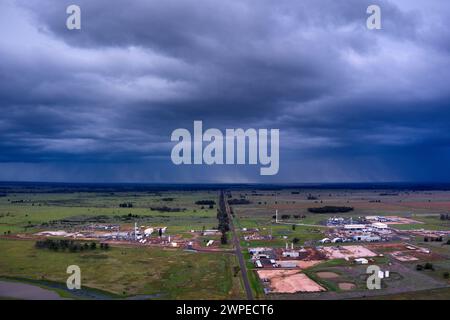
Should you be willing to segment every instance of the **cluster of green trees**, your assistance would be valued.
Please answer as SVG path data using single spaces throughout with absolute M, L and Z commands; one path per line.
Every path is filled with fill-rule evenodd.
M 240 271 L 240 267 L 238 266 L 234 266 L 233 269 L 233 276 L 236 277 L 237 277 Z
M 100 249 L 105 250 L 109 250 L 110 247 L 108 243 L 100 243 Z
M 425 265 L 418 264 L 416 267 L 416 270 L 420 271 L 425 270 L 433 270 L 434 272 L 434 267 L 432 263 L 428 262 L 426 263 L 425 264 Z
M 439 237 L 424 237 L 424 242 L 441 242 L 443 241 L 443 237 L 441 236 Z
M 290 219 L 291 217 L 291 215 L 287 214 L 283 214 L 282 216 L 281 214 L 281 219 L 286 220 Z M 306 215 L 293 215 L 293 218 L 298 219 L 302 219 L 306 218 Z M 276 217 L 276 215 L 273 215 L 272 218 L 275 219 Z
M 120 202 L 119 207 L 124 208 L 132 208 L 133 206 L 134 205 L 130 202 L 124 202 L 126 203 L 121 203 Z
M 121 216 L 121 219 L 124 220 L 130 220 L 139 218 L 139 215 L 134 214 L 130 213 L 127 215 L 125 215 Z
M 215 201 L 213 200 L 199 200 L 194 203 L 197 205 L 215 205 Z
M 308 208 L 308 211 L 312 213 L 324 214 L 327 213 L 344 213 L 349 212 L 354 210 L 354 208 L 353 207 L 339 206 L 326 206 L 322 207 Z
M 46 239 L 44 240 L 39 240 L 35 242 L 35 247 L 39 249 L 47 249 L 55 251 L 66 251 L 72 252 L 92 250 L 97 250 L 97 242 L 84 243 L 71 240 L 66 240 L 64 239 L 62 240 Z M 109 244 L 105 243 L 100 243 L 100 249 L 105 250 L 109 250 Z
M 210 208 L 208 209 L 213 209 L 215 204 L 216 204 L 214 200 L 199 200 L 194 203 L 197 205 L 201 205 L 201 208 L 202 210 L 206 208 L 204 207 L 207 206 Z

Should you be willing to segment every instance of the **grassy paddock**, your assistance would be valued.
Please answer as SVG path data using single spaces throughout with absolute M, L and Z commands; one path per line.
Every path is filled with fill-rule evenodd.
M 217 226 L 216 211 L 216 205 L 212 208 L 194 204 L 199 200 L 212 200 L 217 201 L 217 192 L 162 192 L 158 194 L 136 193 L 96 193 L 14 193 L 0 199 L 0 233 L 9 232 L 13 233 L 22 232 L 34 232 L 47 227 L 39 228 L 42 223 L 75 217 L 90 216 L 106 216 L 112 218 L 111 222 L 116 223 L 115 219 L 128 214 L 144 217 L 144 223 L 155 225 L 167 225 L 177 232 L 187 232 L 192 229 L 211 228 Z M 186 209 L 179 212 L 163 212 L 149 209 L 153 207 L 165 207 Z M 133 203 L 133 208 L 120 208 L 120 203 Z
M 178 250 L 167 250 L 156 248 L 129 248 L 113 247 L 107 251 L 88 251 L 80 253 L 56 252 L 45 249 L 35 249 L 33 241 L 11 240 L 0 239 L 0 251 L 2 255 L 0 262 L 0 276 L 7 276 L 38 280 L 47 280 L 61 282 L 65 282 L 68 276 L 66 272 L 67 266 L 72 264 L 80 266 L 82 275 L 82 285 L 106 291 L 122 296 L 128 296 L 140 294 L 149 295 L 158 295 L 162 298 L 175 299 L 200 299 L 204 298 L 217 299 L 243 298 L 243 293 L 238 280 L 233 276 L 232 271 L 233 266 L 237 265 L 234 256 L 220 253 L 213 254 L 191 253 Z

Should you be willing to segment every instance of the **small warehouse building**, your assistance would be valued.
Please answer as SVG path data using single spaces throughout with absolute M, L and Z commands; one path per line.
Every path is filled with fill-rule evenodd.
M 349 225 L 344 225 L 344 229 L 348 231 L 360 231 L 366 228 L 366 225 L 362 224 L 347 224 Z
M 299 257 L 299 252 L 297 251 L 284 251 L 282 254 L 283 258 L 284 257 L 296 258 Z
M 374 222 L 376 223 L 372 223 L 371 226 L 376 229 L 383 230 L 387 229 L 388 227 L 388 225 L 384 223 L 378 222 Z
M 365 258 L 358 258 L 354 260 L 356 264 L 368 264 L 368 260 Z
M 381 241 L 381 237 L 376 235 L 369 234 L 367 235 L 357 235 L 353 236 L 353 240 L 356 241 L 370 242 L 374 242 Z

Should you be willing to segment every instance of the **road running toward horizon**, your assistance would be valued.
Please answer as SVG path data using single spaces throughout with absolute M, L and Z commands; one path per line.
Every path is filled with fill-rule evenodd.
M 224 190 L 221 190 L 219 196 L 219 201 L 221 209 L 226 211 L 229 220 L 229 224 L 230 230 L 233 235 L 233 242 L 235 247 L 236 255 L 238 259 L 240 265 L 241 273 L 243 280 L 244 288 L 246 292 L 247 300 L 254 300 L 253 293 L 249 280 L 248 274 L 244 257 L 242 253 L 239 238 L 234 226 L 233 218 L 231 214 L 229 206 L 225 198 Z

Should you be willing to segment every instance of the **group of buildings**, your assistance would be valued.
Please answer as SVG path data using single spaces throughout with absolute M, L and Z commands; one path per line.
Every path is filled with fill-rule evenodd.
M 319 241 L 321 244 L 332 243 L 355 242 L 370 242 L 389 241 L 393 234 L 393 230 L 385 223 L 375 219 L 367 219 L 373 217 L 367 217 L 363 220 L 359 220 L 358 223 L 350 223 L 346 224 L 345 222 L 354 222 L 353 219 L 349 221 L 348 219 L 334 217 L 327 220 L 327 226 L 334 226 L 330 230 L 329 235 Z
M 251 257 L 251 260 L 257 268 L 295 268 L 299 267 L 299 261 L 303 261 L 320 260 L 325 258 L 324 254 L 320 257 L 319 252 L 314 248 L 304 248 L 306 247 L 295 248 L 293 243 L 290 244 L 286 243 L 286 248 L 279 248 L 259 247 L 249 248 L 248 251 Z
M 142 244 L 149 243 L 165 243 L 170 244 L 172 239 L 171 239 L 170 235 L 166 235 L 167 227 L 156 227 L 142 226 L 138 227 L 136 222 L 131 229 L 121 229 L 119 225 L 97 224 L 87 226 L 75 232 L 67 232 L 62 230 L 56 231 L 47 231 L 39 232 L 38 235 L 43 236 L 55 236 L 80 239 L 97 239 L 103 241 L 120 241 L 133 242 Z
M 254 248 L 249 248 L 248 251 L 251 256 L 251 259 L 254 264 L 257 268 L 271 267 L 275 268 L 278 267 L 276 259 L 277 258 L 275 252 L 273 248 L 263 247 L 256 247 Z

